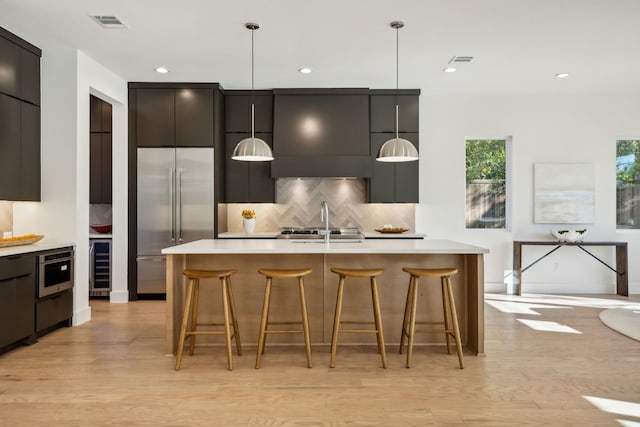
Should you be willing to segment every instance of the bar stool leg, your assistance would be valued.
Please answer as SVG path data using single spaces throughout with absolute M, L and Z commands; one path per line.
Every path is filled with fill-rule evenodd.
M 182 322 L 180 335 L 176 357 L 176 361 L 175 370 L 179 370 L 180 368 L 184 347 L 185 336 L 188 323 L 192 299 L 193 282 L 196 280 L 192 279 L 189 279 L 188 284 Z
M 268 334 L 265 333 L 263 345 L 261 353 L 262 354 L 264 355 L 266 347 L 266 339 Z M 268 329 L 270 314 L 270 309 L 267 310 L 266 324 L 265 331 L 267 327 Z M 270 290 L 267 303 L 268 307 L 270 307 L 271 293 L 271 291 Z
M 443 307 L 444 324 L 447 349 L 448 354 L 451 354 L 451 343 L 450 336 L 451 326 L 449 320 L 450 316 L 449 303 L 448 293 L 445 280 L 445 276 L 441 276 L 442 299 Z
M 308 367 L 312 369 L 311 345 L 310 340 L 309 325 L 307 312 L 306 301 L 304 286 L 303 278 L 298 276 L 299 285 L 299 289 L 301 309 L 303 328 L 305 344 L 307 357 Z
M 191 331 L 195 332 L 197 328 L 198 311 L 199 301 L 199 293 L 200 279 L 194 279 L 193 294 L 191 316 Z M 195 346 L 196 335 L 195 334 L 191 335 L 190 334 L 189 354 L 192 355 L 194 354 Z
M 379 301 L 377 289 L 376 279 L 373 275 L 370 279 L 371 283 L 371 289 L 372 295 L 374 316 L 376 329 L 376 333 L 378 345 L 378 349 L 381 356 L 383 368 L 387 369 L 386 354 L 384 344 L 384 340 Z
M 242 355 L 241 342 L 238 325 L 237 318 L 237 312 L 234 300 L 231 283 L 230 277 L 226 277 L 226 282 L 228 297 L 229 297 L 231 317 L 234 332 L 233 336 L 235 340 L 238 355 Z
M 413 282 L 410 277 L 410 279 L 406 298 L 405 307 L 403 321 L 401 335 L 400 345 L 399 350 L 399 354 L 402 354 L 405 341 L 405 338 L 408 337 L 408 331 L 407 329 L 409 324 L 411 303 L 412 288 Z
M 222 299 L 223 308 L 224 326 L 224 333 L 225 337 L 227 354 L 228 362 L 228 369 L 231 370 L 233 369 L 232 358 L 231 335 L 230 331 L 229 306 L 229 298 L 227 292 L 227 286 L 226 277 L 221 277 Z
M 336 304 L 333 329 L 331 349 L 330 366 L 332 369 L 335 365 L 336 353 L 337 349 L 337 345 L 339 330 L 340 320 L 342 305 L 343 290 L 344 286 L 345 277 L 341 275 L 339 281 Z
M 259 335 L 258 348 L 257 347 L 256 363 L 255 368 L 259 370 L 260 364 L 261 356 L 264 350 L 264 346 L 266 333 L 267 321 L 269 309 L 271 288 L 272 278 L 267 276 L 263 306 Z
M 450 278 L 447 276 L 445 279 L 446 283 L 448 298 L 452 319 L 455 336 L 456 345 L 460 368 L 463 369 L 464 367 L 462 346 L 461 343 L 457 313 L 455 307 L 454 299 L 451 284 Z
M 416 314 L 417 301 L 418 279 L 417 277 L 412 275 L 410 280 L 411 282 L 410 286 L 411 290 L 411 309 L 409 325 L 410 329 L 408 339 L 407 352 L 406 367 L 409 368 L 411 364 L 412 352 L 414 341 L 415 334 Z

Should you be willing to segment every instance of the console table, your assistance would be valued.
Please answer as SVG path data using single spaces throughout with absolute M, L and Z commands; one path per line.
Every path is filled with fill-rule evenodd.
M 627 242 L 570 242 L 548 241 L 513 241 L 513 294 L 521 295 L 521 281 L 522 273 L 552 253 L 565 246 L 577 247 L 604 265 L 612 271 L 616 273 L 616 294 L 623 296 L 628 296 L 628 274 Z M 554 248 L 522 269 L 522 247 L 526 245 L 533 246 L 553 246 Z M 615 261 L 617 265 L 615 269 L 585 248 L 590 246 L 610 246 L 615 247 L 616 251 Z

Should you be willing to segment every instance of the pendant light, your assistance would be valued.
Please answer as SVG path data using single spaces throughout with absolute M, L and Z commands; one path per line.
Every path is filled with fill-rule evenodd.
M 398 124 L 398 71 L 398 33 L 399 29 L 404 27 L 403 21 L 393 21 L 389 25 L 396 30 L 396 83 L 395 106 L 395 138 L 390 139 L 383 144 L 376 159 L 377 161 L 388 162 L 405 162 L 419 160 L 419 155 L 417 149 L 410 141 L 399 137 Z
M 270 161 L 274 159 L 271 148 L 264 140 L 255 137 L 255 117 L 254 94 L 254 31 L 259 29 L 259 25 L 254 23 L 246 23 L 245 27 L 251 31 L 251 136 L 240 141 L 235 147 L 232 155 L 232 159 L 242 161 Z

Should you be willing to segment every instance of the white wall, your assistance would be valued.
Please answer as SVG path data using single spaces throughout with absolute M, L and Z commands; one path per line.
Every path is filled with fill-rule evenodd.
M 126 274 L 127 238 L 126 232 L 127 204 L 127 82 L 81 52 L 65 48 L 49 47 L 44 49 L 41 64 L 41 119 L 42 127 L 41 150 L 41 176 L 42 199 L 40 203 L 14 203 L 13 229 L 16 234 L 35 233 L 44 234 L 47 239 L 75 244 L 74 326 L 90 320 L 91 312 L 88 301 L 89 186 L 89 93 L 95 94 L 113 104 L 113 204 L 118 207 L 113 210 L 113 291 L 110 298 L 114 302 L 126 302 L 128 298 Z
M 514 239 L 550 239 L 551 224 L 533 224 L 533 165 L 538 162 L 586 162 L 594 164 L 596 176 L 596 222 L 588 226 L 588 240 L 629 241 L 629 289 L 631 293 L 640 293 L 640 271 L 633 261 L 640 251 L 640 231 L 617 232 L 615 226 L 615 140 L 620 137 L 640 136 L 640 104 L 634 96 L 585 95 L 581 96 L 517 95 L 460 95 L 432 96 L 423 93 L 421 97 L 421 135 L 420 202 L 416 214 L 416 229 L 434 238 L 449 238 L 489 248 L 491 252 L 485 259 L 485 278 L 489 289 L 503 289 L 504 271 L 512 269 L 512 243 Z M 465 230 L 465 137 L 505 137 L 513 137 L 513 176 L 512 222 L 511 231 Z M 523 292 L 594 293 L 612 293 L 615 289 L 615 274 L 576 248 L 563 248 L 523 274 Z M 544 254 L 545 249 L 525 247 L 523 257 L 523 266 Z M 614 267 L 615 256 L 612 248 L 595 248 L 593 252 Z
M 128 95 L 127 82 L 82 52 L 78 52 L 77 104 L 78 108 L 78 156 L 77 169 L 78 173 L 77 190 L 78 188 L 76 235 L 79 242 L 87 242 L 78 249 L 76 255 L 87 269 L 89 264 L 88 251 L 89 217 L 89 187 L 90 93 L 112 104 L 112 156 L 113 160 L 112 189 L 112 288 L 110 295 L 110 302 L 128 302 L 127 277 L 127 149 L 128 140 L 127 101 Z M 88 281 L 88 269 L 86 276 Z

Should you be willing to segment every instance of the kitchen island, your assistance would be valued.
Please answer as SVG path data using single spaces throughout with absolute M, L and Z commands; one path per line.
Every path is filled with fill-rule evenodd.
M 456 267 L 459 273 L 451 277 L 463 343 L 467 349 L 478 355 L 484 355 L 484 255 L 488 249 L 447 240 L 365 240 L 356 243 L 267 239 L 206 239 L 162 249 L 162 253 L 167 255 L 166 288 L 166 353 L 175 353 L 184 303 L 185 282 L 182 269 L 238 269 L 232 280 L 234 297 L 237 307 L 242 344 L 255 345 L 257 341 L 264 289 L 264 277 L 257 273 L 258 268 L 290 268 L 311 267 L 314 271 L 305 280 L 312 344 L 330 344 L 338 277 L 329 271 L 332 267 L 355 268 L 384 268 L 385 272 L 378 281 L 385 341 L 387 345 L 395 345 L 399 343 L 409 276 L 402 271 L 403 267 L 437 268 Z M 372 318 L 368 279 L 350 279 L 345 287 L 343 320 Z M 291 287 L 298 282 L 275 280 L 271 302 L 273 321 L 299 320 L 299 304 L 297 291 Z M 220 284 L 209 279 L 201 284 L 200 321 L 220 321 Z M 443 315 L 439 281 L 436 286 L 421 286 L 420 299 L 427 293 L 429 299 L 419 301 L 419 320 L 438 320 Z M 341 336 L 341 343 L 376 344 L 374 335 Z M 444 344 L 444 334 L 418 334 L 416 344 Z M 290 343 L 302 345 L 300 337 L 283 334 L 269 337 L 269 344 Z M 214 337 L 200 337 L 199 343 L 223 343 Z

